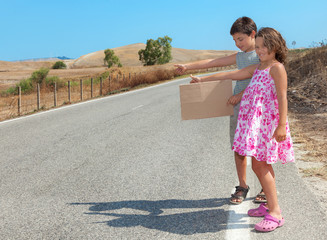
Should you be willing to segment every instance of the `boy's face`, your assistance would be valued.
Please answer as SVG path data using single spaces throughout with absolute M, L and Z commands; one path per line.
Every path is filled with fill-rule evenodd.
M 232 35 L 234 42 L 235 40 L 235 44 L 241 51 L 245 52 L 249 52 L 255 50 L 255 33 L 254 31 L 249 35 L 242 33 L 236 33 Z

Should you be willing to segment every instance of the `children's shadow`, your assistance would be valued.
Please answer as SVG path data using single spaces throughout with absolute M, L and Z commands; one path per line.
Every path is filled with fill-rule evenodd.
M 84 213 L 90 215 L 97 215 L 108 216 L 110 220 L 97 223 L 105 223 L 111 227 L 129 227 L 142 226 L 149 229 L 155 229 L 176 234 L 187 235 L 198 233 L 217 232 L 227 228 L 227 224 L 229 212 L 218 208 L 228 203 L 228 199 L 224 198 L 216 199 L 192 200 L 177 200 L 173 199 L 169 200 L 151 201 L 144 200 L 136 201 L 102 202 L 78 203 L 71 203 L 71 205 L 89 205 L 89 212 Z M 242 218 L 246 216 L 245 214 L 234 214 L 233 222 L 233 228 L 247 228 L 247 226 Z M 117 213 L 118 210 L 127 212 L 129 213 Z M 140 214 L 139 211 L 145 212 Z

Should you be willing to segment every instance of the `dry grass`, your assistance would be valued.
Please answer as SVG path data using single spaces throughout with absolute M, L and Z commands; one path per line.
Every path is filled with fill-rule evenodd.
M 164 65 L 144 67 L 137 66 L 133 67 L 113 68 L 77 69 L 49 71 L 51 76 L 54 72 L 58 75 L 63 76 L 61 79 L 61 83 L 62 87 L 57 90 L 57 102 L 56 106 L 59 106 L 85 100 L 103 95 L 115 94 L 123 91 L 127 91 L 132 89 L 146 86 L 160 82 L 174 79 L 177 75 L 174 70 L 173 63 Z M 23 94 L 20 115 L 18 112 L 18 95 L 11 95 L 7 96 L 3 95 L 0 99 L 0 121 L 21 115 L 30 114 L 36 111 L 49 109 L 55 106 L 54 95 L 54 90 L 50 87 L 42 86 L 40 96 L 40 106 L 37 110 L 37 95 L 36 91 L 28 94 Z M 71 81 L 71 99 L 69 102 L 68 93 L 68 81 Z M 81 93 L 80 80 L 83 80 L 83 89 L 82 100 L 81 97 Z M 102 78 L 102 95 L 100 92 L 100 78 Z M 91 78 L 93 78 L 93 93 L 91 90 Z M 221 70 L 227 68 L 215 68 L 214 70 Z M 82 70 L 85 75 L 81 75 Z
M 327 112 L 327 46 L 316 48 L 303 52 L 298 53 L 297 57 L 293 53 L 292 59 L 287 65 L 289 85 L 288 91 L 290 102 L 290 107 L 295 111 L 301 113 L 320 113 Z
M 327 73 L 326 69 L 327 65 L 327 46 L 317 48 L 297 53 L 293 53 L 290 61 L 287 66 L 289 85 L 288 91 L 289 101 L 289 107 L 290 117 L 296 120 L 291 125 L 294 144 L 298 143 L 302 146 L 302 150 L 306 153 L 302 160 L 312 162 L 318 162 L 322 163 L 322 168 L 313 168 L 302 170 L 306 176 L 316 176 L 327 180 L 327 161 L 326 157 L 327 153 Z
M 57 76 L 66 80 L 73 80 L 90 78 L 103 73 L 107 70 L 104 64 L 104 52 L 103 50 L 87 54 L 75 60 L 64 60 L 69 69 L 61 70 L 50 70 L 49 76 Z M 40 62 L 35 62 L 31 61 L 27 62 L 10 62 L 0 61 L 0 91 L 16 85 L 20 80 L 28 78 L 35 71 L 41 68 L 50 68 L 56 61 Z M 172 64 L 177 63 L 194 61 L 204 59 L 221 57 L 235 53 L 235 51 L 219 50 L 193 50 L 176 48 L 172 48 Z M 141 62 L 139 60 L 138 51 L 145 48 L 145 44 L 139 43 L 116 48 L 113 49 L 125 68 L 131 67 L 130 72 L 142 72 L 147 71 L 147 67 L 143 67 Z

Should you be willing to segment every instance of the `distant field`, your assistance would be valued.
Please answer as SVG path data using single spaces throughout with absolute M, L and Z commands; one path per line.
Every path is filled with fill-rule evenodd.
M 49 72 L 49 76 L 57 76 L 64 79 L 71 80 L 82 78 L 88 78 L 99 75 L 107 70 L 103 63 L 104 55 L 103 50 L 87 54 L 75 60 L 64 60 L 68 67 L 68 69 L 62 70 L 52 70 Z M 55 61 L 43 62 L 33 62 L 29 61 L 25 62 L 10 62 L 0 61 L 0 91 L 13 86 L 21 80 L 30 77 L 33 71 L 34 72 L 42 67 L 51 68 Z M 221 50 L 223 51 L 215 50 L 191 50 L 187 49 L 173 48 L 172 53 L 173 59 L 169 65 L 176 63 L 189 62 L 204 59 L 221 57 L 235 53 L 235 51 Z M 146 71 L 147 67 L 143 67 L 138 58 L 138 51 L 145 48 L 145 44 L 141 43 L 114 48 L 115 53 L 120 59 L 124 67 L 131 67 L 132 71 L 143 72 L 141 71 Z

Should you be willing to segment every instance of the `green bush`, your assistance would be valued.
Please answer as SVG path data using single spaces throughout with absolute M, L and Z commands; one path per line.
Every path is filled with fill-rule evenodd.
M 52 77 L 48 77 L 45 79 L 45 83 L 47 87 L 48 86 L 54 87 L 54 83 L 57 83 L 57 89 L 65 86 L 65 83 L 61 80 L 60 79 L 58 76 L 50 76 Z
M 27 78 L 29 79 L 24 79 L 22 80 L 17 84 L 14 92 L 17 92 L 18 87 L 20 86 L 21 88 L 22 93 L 24 93 L 32 91 L 34 89 L 33 84 L 31 78 Z
M 33 72 L 30 78 L 33 84 L 38 84 L 36 83 L 42 84 L 44 83 L 47 76 L 49 72 L 49 69 L 45 68 L 41 68 L 37 71 Z
M 0 94 L 1 97 L 6 97 L 10 95 L 16 95 L 18 92 L 17 87 L 10 87 L 10 88 L 6 90 L 2 90 Z
M 52 69 L 66 69 L 67 67 L 67 65 L 62 61 L 57 61 L 52 67 Z

